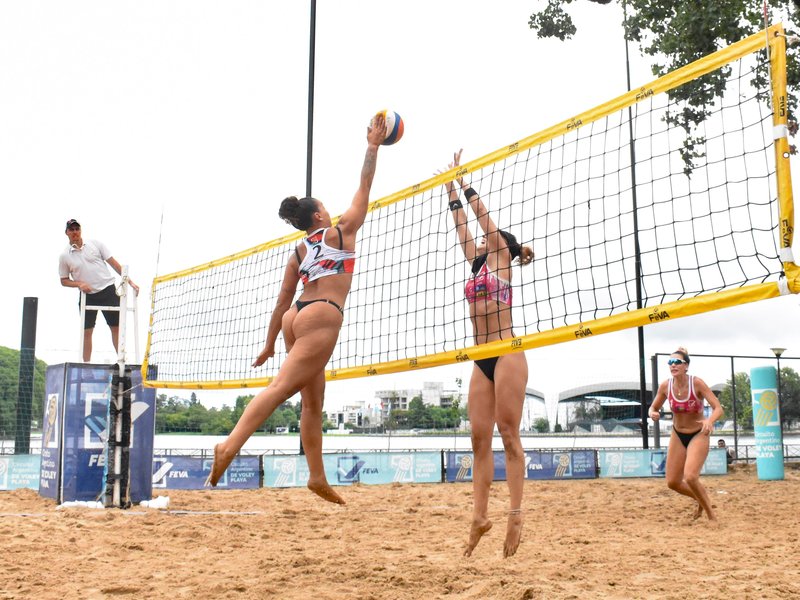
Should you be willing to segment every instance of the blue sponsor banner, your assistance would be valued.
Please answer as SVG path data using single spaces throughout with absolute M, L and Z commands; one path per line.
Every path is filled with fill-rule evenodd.
M 780 409 L 777 388 L 777 370 L 773 367 L 759 367 L 751 369 L 752 413 L 753 417 L 757 471 L 759 480 L 784 480 L 784 469 L 783 444 L 780 420 Z
M 119 372 L 116 365 L 67 364 L 48 366 L 46 377 L 47 400 L 44 409 L 42 453 L 39 494 L 60 501 L 93 501 L 99 498 L 104 487 L 103 476 L 105 461 L 103 454 L 106 440 L 106 424 L 112 374 Z M 141 370 L 130 366 L 131 395 L 130 498 L 133 503 L 152 498 L 152 460 L 155 419 L 155 390 L 141 387 Z
M 572 450 L 563 452 L 525 451 L 525 475 L 527 479 L 543 480 L 589 478 L 596 478 L 596 458 L 593 450 Z M 446 481 L 450 482 L 471 481 L 474 458 L 472 452 L 460 451 L 448 451 L 446 458 Z M 494 481 L 505 481 L 507 477 L 504 451 L 493 451 L 494 469 Z
M 526 479 L 542 480 L 563 479 L 579 479 L 594 478 L 598 475 L 595 450 L 572 450 L 564 452 L 549 452 L 525 451 Z
M 727 450 L 723 448 L 711 448 L 701 471 L 701 475 L 722 475 L 727 474 L 728 470 L 727 455 Z
M 323 459 L 326 476 L 330 485 L 350 485 L 355 483 L 372 484 L 401 483 L 435 483 L 441 481 L 441 454 L 437 452 L 419 452 L 399 453 L 360 453 L 324 454 Z M 309 473 L 305 457 L 297 455 L 264 456 L 264 487 L 287 487 L 306 486 L 309 477 Z
M 472 471 L 474 460 L 473 453 L 465 451 L 448 451 L 446 454 L 446 463 L 445 474 L 447 482 L 453 482 L 472 481 Z M 506 473 L 504 452 L 500 451 L 493 451 L 494 471 L 494 480 L 506 480 Z
M 57 500 L 59 496 L 59 482 L 61 471 L 61 437 L 64 405 L 63 398 L 65 371 L 62 364 L 47 367 L 45 379 L 46 387 L 46 396 L 43 411 L 43 430 L 38 491 L 41 496 Z
M 155 489 L 170 489 L 191 490 L 203 488 L 211 468 L 212 458 L 207 458 L 180 456 L 154 456 L 153 461 L 152 486 Z M 254 489 L 260 487 L 260 460 L 258 456 L 239 456 L 234 459 L 217 484 L 216 489 Z
M 667 449 L 627 449 L 625 450 L 599 450 L 600 477 L 609 478 L 640 477 L 665 477 Z M 701 475 L 727 474 L 727 462 L 725 449 L 711 448 L 701 471 Z
M 38 455 L 14 455 L 10 456 L 0 456 L 0 490 L 11 490 L 23 488 L 38 490 L 40 474 L 40 469 L 41 457 Z

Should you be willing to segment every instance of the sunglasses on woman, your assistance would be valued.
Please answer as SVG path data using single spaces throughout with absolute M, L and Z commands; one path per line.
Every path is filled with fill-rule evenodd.
M 670 358 L 667 362 L 668 366 L 687 364 L 687 361 L 677 358 Z

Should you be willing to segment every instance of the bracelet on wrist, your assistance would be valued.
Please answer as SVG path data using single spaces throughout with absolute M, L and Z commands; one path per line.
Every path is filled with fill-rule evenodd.
M 450 211 L 454 211 L 463 208 L 462 201 L 461 203 L 460 199 L 457 199 L 450 202 L 449 203 L 449 207 Z
M 468 187 L 464 192 L 465 198 L 466 196 L 467 201 L 470 201 L 475 197 L 479 195 L 472 187 Z

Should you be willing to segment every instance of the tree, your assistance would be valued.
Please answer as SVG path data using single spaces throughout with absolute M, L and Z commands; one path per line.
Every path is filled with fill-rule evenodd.
M 599 420 L 601 417 L 601 409 L 598 403 L 595 401 L 580 400 L 576 405 L 574 411 L 573 420 L 578 421 L 588 421 Z
M 734 374 L 734 380 L 736 403 L 736 421 L 739 428 L 749 430 L 753 430 L 751 387 L 749 375 L 743 372 Z M 731 381 L 728 380 L 725 387 L 719 396 L 720 403 L 725 411 L 726 419 L 733 419 L 734 414 L 733 409 L 733 397 L 731 391 Z
M 780 371 L 781 378 L 780 395 L 781 417 L 782 422 L 788 427 L 795 426 L 800 419 L 800 375 L 790 367 L 782 367 Z
M 0 346 L 0 440 L 4 437 L 14 438 L 14 432 L 16 428 L 16 419 L 18 395 L 19 369 L 20 351 Z M 40 425 L 43 414 L 43 405 L 45 394 L 45 376 L 47 364 L 35 358 L 31 413 L 32 426 Z
M 239 396 L 236 398 L 235 405 L 233 410 L 232 419 L 235 422 L 237 422 L 246 407 L 249 403 L 254 397 L 254 395 L 248 395 L 244 396 Z
M 761 3 L 748 0 L 719 0 L 712 2 L 698 2 L 694 0 L 617 0 L 624 8 L 623 26 L 625 39 L 637 43 L 642 54 L 652 57 L 652 73 L 658 77 L 762 30 L 764 25 Z M 690 175 L 694 165 L 694 160 L 703 154 L 696 148 L 706 140 L 693 135 L 698 125 L 706 119 L 715 100 L 722 95 L 730 69 L 723 68 L 697 79 L 669 92 L 670 98 L 678 102 L 678 108 L 666 116 L 667 122 L 684 130 L 685 138 L 682 153 L 685 174 Z M 564 7 L 574 0 L 548 0 L 543 11 L 531 15 L 529 25 L 540 38 L 554 37 L 563 41 L 572 37 L 578 31 Z M 787 48 L 787 86 L 791 92 L 797 91 L 800 80 L 800 65 L 797 48 Z M 770 6 L 787 14 L 796 22 L 800 19 L 797 3 L 786 0 L 770 0 Z M 761 62 L 754 84 L 761 90 L 768 90 L 766 63 Z M 790 92 L 788 100 L 789 117 L 793 118 L 797 105 L 797 94 Z
M 533 424 L 533 428 L 539 433 L 548 433 L 550 428 L 549 424 L 549 420 L 546 418 L 537 418 Z
M 427 427 L 430 420 L 429 416 L 427 413 L 427 409 L 420 395 L 413 398 L 409 404 L 408 415 L 408 425 L 412 428 L 422 428 Z

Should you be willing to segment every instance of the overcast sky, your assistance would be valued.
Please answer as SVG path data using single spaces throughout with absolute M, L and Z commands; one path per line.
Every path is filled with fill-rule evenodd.
M 76 291 L 61 287 L 57 273 L 58 254 L 66 247 L 65 222 L 72 217 L 82 222 L 84 237 L 102 239 L 143 290 L 139 303 L 139 330 L 144 348 L 152 278 L 240 251 L 294 231 L 275 215 L 282 197 L 305 192 L 309 3 L 297 0 L 220 2 L 159 0 L 150 2 L 5 2 L 0 10 L 0 189 L 7 257 L 1 306 L 0 345 L 19 349 L 23 297 L 39 297 L 37 355 L 50 364 L 77 360 L 80 330 Z M 428 178 L 451 159 L 453 150 L 464 147 L 466 159 L 477 158 L 627 91 L 620 7 L 579 1 L 569 7 L 580 31 L 570 43 L 538 39 L 528 26 L 529 14 L 543 2 L 449 0 L 392 2 L 321 0 L 317 7 L 315 119 L 312 192 L 336 215 L 347 207 L 357 186 L 369 117 L 379 108 L 392 108 L 403 116 L 407 133 L 398 145 L 380 150 L 373 200 Z M 797 297 L 787 297 L 648 327 L 645 331 L 645 353 L 668 352 L 683 344 L 693 353 L 769 354 L 770 346 L 788 347 L 787 355 L 800 356 L 800 308 Z M 530 386 L 553 396 L 561 390 L 598 381 L 636 379 L 638 370 L 635 330 L 529 351 Z M 354 384 L 366 399 L 377 389 L 418 386 L 429 379 L 453 388 L 455 377 L 469 378 L 471 364 L 328 385 L 328 408 L 353 397 Z M 113 361 L 107 327 L 100 317 L 95 335 L 95 361 Z M 631 46 L 633 86 L 651 81 L 649 63 Z M 700 363 L 693 370 L 711 383 L 724 380 L 726 369 Z M 213 403 L 237 394 L 200 392 L 199 397 Z

